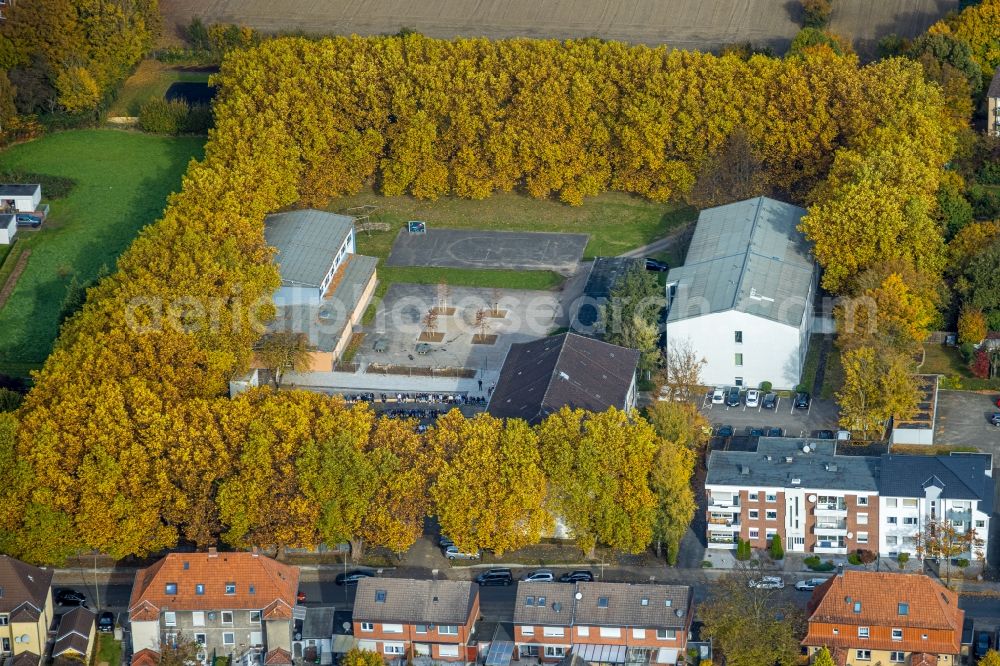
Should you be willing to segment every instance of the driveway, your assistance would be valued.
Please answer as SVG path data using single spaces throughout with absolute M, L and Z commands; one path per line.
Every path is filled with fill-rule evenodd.
M 736 435 L 744 435 L 748 427 L 783 428 L 787 437 L 809 437 L 816 430 L 837 430 L 839 409 L 834 401 L 814 398 L 807 410 L 793 409 L 791 398 L 780 398 L 776 409 L 747 408 L 745 404 L 735 407 L 711 404 L 711 399 L 707 396 L 703 399 L 701 410 L 703 414 L 713 426 L 729 425 L 734 427 Z
M 989 422 L 989 416 L 995 412 L 1000 412 L 995 403 L 1000 393 L 975 393 L 962 391 L 942 390 L 938 392 L 938 408 L 935 431 L 935 444 L 973 446 L 1000 457 L 1000 427 L 992 426 Z

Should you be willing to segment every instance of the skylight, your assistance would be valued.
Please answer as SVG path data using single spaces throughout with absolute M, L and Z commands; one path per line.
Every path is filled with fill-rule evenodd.
M 898 603 L 898 614 L 902 616 L 908 615 L 909 611 L 909 607 L 908 603 Z
M 601 608 L 608 608 L 609 604 L 609 598 L 607 597 L 599 597 L 598 602 L 598 607 Z
M 384 603 L 386 600 L 387 594 L 385 590 L 376 590 L 375 595 L 375 601 L 378 603 Z

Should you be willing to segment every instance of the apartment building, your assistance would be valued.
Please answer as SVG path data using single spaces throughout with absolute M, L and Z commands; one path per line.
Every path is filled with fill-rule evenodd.
M 903 664 L 911 666 L 950 666 L 957 663 L 960 652 L 964 613 L 958 606 L 958 595 L 925 575 L 917 574 L 847 571 L 833 577 L 814 591 L 809 607 L 808 633 L 801 644 L 806 647 L 811 659 L 820 648 L 827 647 L 833 656 L 835 663 L 856 666 Z
M 567 657 L 596 664 L 674 664 L 684 655 L 693 614 L 691 589 L 686 586 L 590 582 L 577 583 L 573 585 L 522 582 L 518 584 L 514 615 L 514 639 L 519 659 L 537 659 L 543 662 L 558 662 Z
M 774 535 L 780 535 L 786 550 L 797 552 L 841 554 L 860 549 L 871 550 L 878 544 L 879 509 L 878 496 L 878 458 L 836 455 L 836 442 L 787 438 L 760 438 L 756 451 L 713 451 L 709 457 L 706 490 L 708 498 L 707 539 L 709 548 L 735 549 L 738 539 L 749 541 L 754 548 L 765 548 Z
M 472 639 L 479 616 L 479 587 L 470 581 L 426 580 L 386 578 L 365 578 L 359 581 L 353 609 L 353 630 L 360 649 L 377 652 L 388 661 L 421 659 L 436 662 L 452 662 L 467 663 L 476 661 L 476 648 Z
M 137 573 L 128 608 L 134 654 L 155 662 L 163 647 L 176 643 L 182 635 L 185 640 L 195 640 L 201 647 L 197 656 L 201 663 L 208 663 L 212 655 L 230 657 L 233 665 L 266 664 L 276 666 L 291 664 L 290 651 L 292 639 L 293 613 L 298 588 L 299 568 L 277 562 L 254 551 L 221 553 L 214 548 L 205 553 L 171 553 L 151 566 Z
M 10 656 L 21 666 L 37 666 L 42 655 L 44 655 L 48 632 L 54 617 L 51 589 L 52 571 L 36 567 L 4 555 L 0 555 L 0 663 Z

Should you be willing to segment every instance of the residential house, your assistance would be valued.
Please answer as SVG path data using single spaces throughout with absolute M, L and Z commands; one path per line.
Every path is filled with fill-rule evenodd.
M 819 649 L 826 646 L 835 658 L 836 663 L 848 666 L 869 666 L 873 664 L 906 664 L 910 666 L 949 666 L 956 663 L 960 653 L 964 612 L 958 607 L 958 595 L 938 582 L 922 574 L 847 571 L 833 577 L 814 591 L 809 606 L 808 632 L 802 643 L 812 658 Z
M 172 553 L 137 573 L 128 609 L 134 653 L 138 656 L 144 649 L 156 654 L 177 641 L 180 634 L 202 645 L 197 658 L 207 664 L 213 655 L 230 657 L 232 664 L 275 663 L 289 655 L 292 643 L 293 612 L 298 588 L 299 570 L 254 552 L 220 553 L 214 548 L 205 553 Z
M 41 210 L 41 184 L 0 184 L 0 211 L 8 213 L 32 213 Z
M 23 662 L 34 662 L 35 666 L 44 654 L 48 631 L 54 617 L 51 589 L 52 571 L 36 567 L 0 554 L 0 657 L 13 657 Z
M 708 500 L 707 539 L 709 548 L 735 549 L 738 539 L 749 541 L 754 548 L 766 548 L 774 535 L 780 535 L 785 549 L 794 552 L 841 554 L 860 549 L 874 549 L 879 542 L 878 457 L 836 456 L 836 441 L 818 441 L 789 438 L 759 438 L 756 451 L 714 451 L 710 454 L 705 485 Z
M 986 132 L 994 136 L 1000 136 L 1000 66 L 998 66 L 995 71 L 987 92 L 987 114 L 986 121 L 987 123 Z
M 520 582 L 517 589 L 514 616 L 514 640 L 520 659 L 537 659 L 543 662 L 556 662 L 567 658 L 594 664 L 674 664 L 684 658 L 693 614 L 691 589 L 687 586 L 590 582 L 581 582 L 574 585 Z
M 358 323 L 373 295 L 376 284 L 376 258 L 355 254 L 354 218 L 315 210 L 299 210 L 270 215 L 265 219 L 265 236 L 267 243 L 277 250 L 274 260 L 281 275 L 281 285 L 274 295 L 277 317 L 269 326 L 269 331 L 286 331 L 305 334 L 312 348 L 311 363 L 313 371 L 331 371 L 350 340 L 354 325 Z
M 477 654 L 473 639 L 475 624 L 479 616 L 479 589 L 472 581 L 426 580 L 375 577 L 362 579 L 358 584 L 353 613 L 353 628 L 359 649 L 378 652 L 387 660 L 418 660 L 436 662 L 475 662 Z
M 73 659 L 89 665 L 96 638 L 96 612 L 78 605 L 67 612 L 61 617 L 51 655 L 54 659 L 61 658 Z
M 16 215 L 12 213 L 0 213 L 0 245 L 12 245 L 15 239 L 17 231 Z
M 704 383 L 755 387 L 768 380 L 778 389 L 790 389 L 798 385 L 813 324 L 813 302 L 818 283 L 818 270 L 803 234 L 797 228 L 805 209 L 764 197 L 759 197 L 701 211 L 683 266 L 671 268 L 667 280 L 666 348 L 689 346 L 705 363 L 700 374 Z
M 333 641 L 336 612 L 334 606 L 307 606 L 305 610 L 304 619 L 295 619 L 295 625 L 293 639 L 292 654 L 295 659 L 303 660 L 307 663 L 332 664 L 333 660 L 332 645 Z
M 974 532 L 981 545 L 961 555 L 971 560 L 986 559 L 991 515 L 994 509 L 994 493 L 995 481 L 992 476 L 992 456 L 979 454 L 959 454 L 944 456 L 910 456 L 889 454 L 881 457 L 879 481 L 880 552 L 890 555 L 906 552 L 915 555 L 920 537 L 928 528 L 946 522 L 960 534 Z
M 636 405 L 636 372 L 640 356 L 637 350 L 621 347 L 572 333 L 566 333 L 526 343 L 511 344 L 487 407 L 488 413 L 499 418 L 521 418 L 534 425 L 565 406 L 593 411 L 606 411 L 610 406 L 630 412 Z
M 766 548 L 774 535 L 780 535 L 787 551 L 823 554 L 843 554 L 863 549 L 892 557 L 903 551 L 916 556 L 918 537 L 930 521 L 946 520 L 960 532 L 974 530 L 982 542 L 982 551 L 965 554 L 970 559 L 985 557 L 994 492 L 991 456 L 979 454 L 955 454 L 948 456 L 883 455 L 879 456 L 838 455 L 835 441 L 761 437 L 754 451 L 711 451 L 705 485 L 708 500 L 706 529 L 708 548 L 734 549 L 741 538 L 756 548 Z

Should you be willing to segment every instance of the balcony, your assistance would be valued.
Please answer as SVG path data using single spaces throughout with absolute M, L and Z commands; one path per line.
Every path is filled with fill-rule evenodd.
M 718 497 L 710 496 L 709 501 L 709 507 L 714 511 L 738 511 L 740 507 L 739 498 L 738 496 L 724 496 Z
M 839 502 L 821 503 L 817 503 L 814 509 L 814 515 L 818 517 L 822 516 L 833 517 L 846 517 L 847 513 L 847 507 L 845 502 L 841 501 Z
M 708 522 L 709 526 L 739 527 L 740 523 L 739 517 L 736 517 L 731 514 L 723 514 L 713 513 L 708 518 Z
M 736 544 L 735 536 L 732 532 L 726 533 L 712 533 L 710 532 L 708 536 L 708 548 L 728 548 Z

